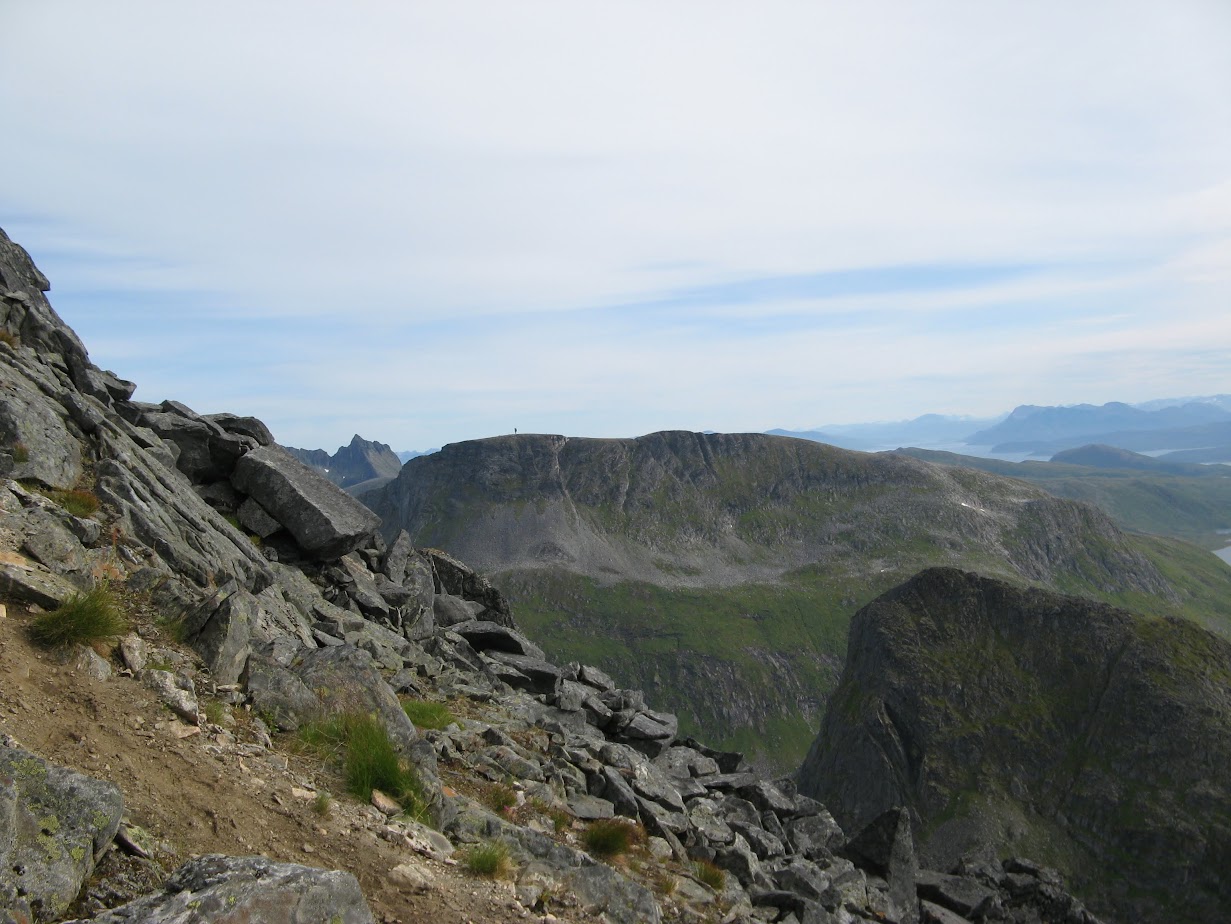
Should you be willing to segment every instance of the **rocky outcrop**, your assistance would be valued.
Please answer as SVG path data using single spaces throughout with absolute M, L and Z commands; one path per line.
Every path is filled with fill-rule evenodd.
M 264 924 L 375 924 L 356 878 L 348 873 L 274 862 L 262 857 L 231 857 L 208 855 L 184 863 L 168 880 L 162 890 L 92 918 L 96 924 L 204 924 L 210 922 L 260 921 Z
M 342 492 L 325 490 L 322 486 L 332 484 L 279 448 L 275 446 L 256 449 L 242 456 L 232 468 L 231 483 L 288 530 L 302 549 L 311 556 L 323 559 L 338 558 L 357 548 L 373 535 L 380 523 L 377 516 Z
M 858 828 L 891 807 L 905 805 L 918 815 L 923 859 L 944 870 L 970 851 L 985 846 L 1002 855 L 1028 846 L 1063 869 L 1100 906 L 1127 920 L 1214 920 L 1231 901 L 1226 871 L 1231 849 L 1231 644 L 1186 621 L 1140 617 L 1115 608 L 947 569 L 932 569 L 861 609 L 852 624 L 847 665 L 812 751 L 800 772 L 800 789 L 828 804 L 842 825 Z

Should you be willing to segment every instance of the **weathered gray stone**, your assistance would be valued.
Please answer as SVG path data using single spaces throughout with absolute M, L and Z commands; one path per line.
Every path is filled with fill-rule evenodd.
M 339 488 L 277 446 L 263 446 L 249 452 L 238 461 L 232 475 L 232 484 L 255 500 L 291 533 L 301 548 L 309 555 L 324 559 L 337 558 L 357 548 L 374 534 L 379 525 L 378 517 Z
M 546 659 L 543 650 L 533 643 L 518 631 L 487 620 L 471 620 L 451 625 L 451 630 L 466 639 L 476 651 L 499 651 L 528 657 L 542 661 Z
M 191 724 L 196 725 L 199 721 L 199 706 L 193 681 L 186 674 L 160 670 L 145 669 L 138 674 L 138 678 L 157 695 L 160 700 L 178 716 Z
M 241 455 L 256 444 L 251 438 L 232 434 L 178 402 L 163 401 L 159 411 L 142 414 L 140 423 L 165 440 L 175 444 L 180 451 L 175 465 L 193 483 L 204 483 L 219 481 L 228 478 Z
M 611 801 L 595 796 L 578 793 L 568 799 L 569 810 L 577 818 L 583 820 L 594 820 L 610 818 L 614 817 L 615 810 Z
M 123 810 L 123 796 L 116 786 L 49 763 L 24 750 L 0 746 L 0 903 L 8 899 L 8 907 L 0 906 L 0 916 L 9 915 L 9 920 L 55 920 L 61 918 L 94 868 L 96 862 L 117 833 Z
M 971 920 L 944 907 L 927 900 L 921 900 L 920 905 L 920 921 L 924 924 L 969 924 Z
M 440 584 L 436 591 L 447 593 L 482 605 L 484 609 L 474 614 L 478 618 L 496 622 L 509 627 L 515 626 L 507 600 L 492 586 L 487 579 L 447 554 L 438 550 L 422 550 L 427 557 Z
M 214 587 L 219 579 L 231 576 L 247 589 L 257 593 L 273 582 L 269 564 L 249 540 L 185 485 L 183 478 L 149 459 L 127 438 L 118 433 L 101 435 L 103 459 L 97 464 L 98 482 L 95 493 L 116 512 L 116 524 L 124 534 L 154 550 L 168 573 L 202 588 Z
M 184 640 L 199 653 L 219 683 L 237 683 L 251 652 L 252 629 L 257 620 L 258 603 L 254 596 L 240 587 L 237 581 L 231 580 L 184 617 Z
M 763 860 L 775 857 L 781 857 L 785 852 L 785 846 L 781 839 L 770 833 L 760 826 L 751 824 L 740 820 L 731 820 L 728 825 L 736 832 L 742 835 L 759 858 Z
M 92 649 L 83 645 L 78 645 L 72 655 L 72 662 L 74 670 L 84 673 L 94 680 L 99 681 L 105 681 L 110 679 L 113 672 L 109 662 Z
M 205 414 L 205 419 L 217 425 L 228 433 L 247 437 L 253 440 L 260 446 L 270 446 L 276 442 L 270 430 L 261 420 L 250 416 L 239 416 L 229 413 Z
M 51 487 L 68 489 L 77 485 L 83 473 L 81 447 L 65 419 L 63 408 L 46 395 L 47 388 L 56 388 L 58 383 L 45 384 L 42 390 L 31 381 L 32 370 L 25 365 L 18 367 L 14 357 L 0 354 L 0 443 L 11 455 L 14 447 L 20 446 L 24 451 L 25 462 L 15 459 L 10 478 L 36 481 Z
M 889 884 L 889 902 L 896 919 L 903 924 L 914 924 L 918 919 L 915 879 L 918 872 L 909 812 L 905 807 L 886 810 L 842 847 L 843 855 L 873 872 L 883 875 Z
M 78 593 L 79 589 L 64 579 L 48 571 L 34 562 L 16 553 L 0 552 L 0 592 L 5 598 L 32 603 L 48 609 L 55 609 Z
M 403 750 L 408 750 L 420 737 L 395 696 L 374 665 L 371 655 L 350 645 L 305 651 L 292 665 L 291 669 L 320 700 L 324 710 L 330 714 L 375 712 L 379 715 L 391 737 Z
M 778 888 L 815 900 L 820 900 L 831 885 L 830 877 L 813 863 L 798 857 L 782 857 L 763 864 L 763 870 L 771 877 Z
M 490 651 L 486 656 L 496 663 L 512 668 L 525 678 L 525 682 L 512 682 L 506 679 L 513 686 L 540 694 L 553 694 L 561 680 L 560 669 L 541 659 L 499 651 Z
M 444 628 L 450 628 L 454 625 L 475 620 L 478 615 L 485 610 L 482 604 L 469 602 L 449 594 L 435 594 L 432 606 L 435 625 Z
M 322 714 L 320 700 L 293 671 L 271 659 L 258 655 L 252 655 L 247 662 L 245 673 L 241 679 L 255 709 L 260 713 L 269 717 L 280 730 L 295 731 L 301 724 Z
M 26 523 L 22 531 L 22 550 L 53 572 L 73 580 L 75 575 L 81 577 L 87 566 L 87 559 L 81 543 L 71 530 L 54 516 L 29 510 L 26 517 Z
M 281 529 L 282 525 L 254 500 L 250 497 L 243 500 L 239 505 L 236 511 L 236 515 L 243 528 L 262 539 L 270 537 Z
M 815 859 L 837 849 L 845 840 L 845 836 L 841 829 L 828 811 L 824 810 L 818 814 L 799 817 L 790 820 L 785 826 L 789 841 L 796 852 L 809 859 Z
M 689 803 L 688 810 L 689 819 L 698 834 L 702 836 L 707 844 L 716 847 L 734 844 L 734 832 L 721 816 L 717 803 L 705 798 L 698 798 Z
M 383 572 L 394 584 L 403 584 L 407 574 L 407 569 L 414 551 L 413 544 L 407 531 L 403 529 L 398 534 L 388 548 L 385 557 Z M 426 566 L 430 574 L 430 565 Z
M 357 880 L 351 874 L 276 862 L 264 857 L 232 857 L 208 855 L 191 860 L 175 871 L 162 890 L 95 917 L 96 924 L 238 924 L 249 921 L 264 924 L 375 924 Z
M 601 691 L 613 691 L 617 686 L 610 676 L 599 668 L 587 665 L 580 665 L 577 678 L 581 682 Z
M 919 897 L 936 903 L 966 918 L 977 918 L 989 909 L 996 896 L 996 892 L 972 878 L 948 875 L 933 871 L 919 870 L 915 877 L 916 890 Z
M 667 749 L 660 755 L 654 759 L 654 763 L 669 776 L 679 778 L 698 777 L 718 774 L 719 770 L 716 761 L 699 753 L 694 749 L 679 745 L 675 745 Z

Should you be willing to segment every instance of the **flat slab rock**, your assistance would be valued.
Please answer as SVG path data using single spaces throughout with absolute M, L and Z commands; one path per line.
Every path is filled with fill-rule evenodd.
M 375 924 L 356 878 L 349 873 L 275 862 L 263 857 L 232 857 L 208 855 L 184 863 L 169 879 L 162 890 L 101 914 L 92 920 L 99 924 L 236 924 L 259 921 L 263 924 Z
M 379 517 L 345 492 L 277 446 L 262 446 L 245 454 L 236 464 L 231 480 L 235 487 L 253 499 L 271 516 L 285 527 L 307 554 L 322 559 L 338 558 L 357 548 L 375 533 L 380 524 Z

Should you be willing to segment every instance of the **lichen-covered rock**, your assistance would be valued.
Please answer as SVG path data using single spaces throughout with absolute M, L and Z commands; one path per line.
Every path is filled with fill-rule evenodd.
M 235 487 L 257 501 L 261 507 L 285 527 L 308 555 L 322 559 L 338 558 L 355 549 L 375 534 L 381 522 L 377 516 L 345 492 L 277 446 L 262 446 L 246 454 L 239 460 L 231 477 Z
M 59 919 L 76 897 L 100 855 L 117 833 L 123 810 L 123 795 L 114 785 L 47 762 L 24 750 L 0 746 L 0 916 L 7 914 L 18 920 L 49 921 Z
M 375 924 L 356 878 L 348 873 L 275 862 L 265 857 L 231 857 L 207 854 L 182 865 L 168 880 L 163 890 L 94 917 L 95 924 L 245 924 L 250 921 L 265 924 Z

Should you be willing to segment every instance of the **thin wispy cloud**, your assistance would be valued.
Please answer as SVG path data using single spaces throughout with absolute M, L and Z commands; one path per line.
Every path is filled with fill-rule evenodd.
M 625 436 L 665 426 L 732 430 L 906 416 L 931 410 L 991 414 L 1020 403 L 1132 400 L 1226 390 L 1231 354 L 1231 8 L 1219 0 L 1165 3 L 621 3 L 218 2 L 207 5 L 49 0 L 0 7 L 0 117 L 20 135 L 0 150 L 0 222 L 53 279 L 53 304 L 81 333 L 96 360 L 141 384 L 139 397 L 263 415 L 284 442 L 330 448 L 356 432 L 412 449 L 513 429 Z

